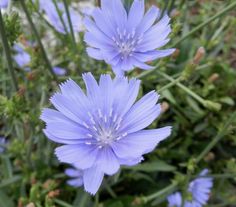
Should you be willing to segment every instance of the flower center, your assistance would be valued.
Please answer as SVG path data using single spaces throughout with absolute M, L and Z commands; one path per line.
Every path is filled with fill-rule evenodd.
M 126 133 L 118 133 L 118 131 L 121 125 L 122 118 L 120 117 L 115 113 L 114 114 L 112 108 L 108 114 L 104 113 L 103 114 L 101 109 L 98 109 L 96 112 L 92 113 L 88 112 L 90 119 L 87 123 L 85 121 L 83 124 L 85 128 L 86 128 L 90 131 L 87 135 L 87 139 L 88 138 L 84 143 L 88 145 L 95 144 L 100 148 L 101 148 L 112 143 L 113 142 L 118 140 L 126 136 L 128 134 Z
M 117 37 L 112 37 L 113 40 L 117 47 L 119 52 L 121 55 L 121 59 L 124 59 L 128 57 L 128 56 L 132 56 L 132 54 L 135 50 L 137 45 L 142 41 L 142 36 L 138 37 L 137 36 L 135 31 L 133 28 L 132 32 L 127 32 L 125 28 L 122 32 L 118 27 L 117 29 Z

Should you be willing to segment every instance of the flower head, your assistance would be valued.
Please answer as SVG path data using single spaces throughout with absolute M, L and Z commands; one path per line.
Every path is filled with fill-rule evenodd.
M 173 194 L 169 196 L 168 195 L 167 201 L 168 199 L 168 207 L 181 207 L 182 201 L 182 197 L 180 192 L 177 192 Z
M 40 9 L 44 11 L 49 22 L 59 33 L 65 34 L 68 32 L 70 32 L 69 21 L 66 14 L 64 6 L 61 2 L 56 3 L 57 5 L 57 7 L 56 6 L 53 2 L 52 0 L 41 0 L 39 1 L 40 7 Z M 70 7 L 69 10 L 72 27 L 75 32 L 80 32 L 82 29 L 82 22 L 80 14 L 77 11 Z M 59 12 L 61 12 L 61 18 L 57 10 L 58 7 Z
M 0 0 L 0 8 L 4 9 L 8 7 L 9 1 L 10 0 Z
M 65 75 L 66 74 L 66 70 L 63 68 L 56 66 L 54 68 L 53 66 L 53 71 L 56 75 L 61 76 Z
M 5 148 L 4 147 L 6 144 L 6 138 L 2 136 L 0 136 L 0 153 L 3 153 Z
M 192 201 L 186 202 L 189 203 L 188 206 L 192 206 L 190 204 L 194 205 L 195 202 L 195 206 L 198 202 L 201 205 L 205 205 L 207 202 L 208 201 L 212 186 L 213 186 L 213 178 L 211 177 L 199 177 L 192 181 L 189 185 L 188 191 L 192 194 Z M 206 169 L 204 169 L 200 174 L 200 176 L 205 176 L 208 174 L 208 170 Z
M 65 170 L 65 174 L 70 177 L 72 178 L 68 180 L 67 183 L 69 185 L 75 187 L 79 187 L 83 185 L 83 171 L 73 168 L 69 168 Z
M 193 182 L 190 182 L 188 189 L 188 191 L 191 195 L 192 199 L 190 200 L 186 200 L 184 203 L 184 207 L 201 207 L 206 204 L 209 198 L 209 195 L 211 191 L 211 189 L 213 185 L 213 178 L 211 177 L 200 177 L 202 176 L 206 176 L 209 170 L 205 169 L 200 173 L 200 176 L 192 181 Z M 181 193 L 177 192 L 177 193 L 171 195 L 167 198 L 169 205 L 169 207 L 181 207 L 182 198 Z
M 129 12 L 126 11 L 121 1 L 122 0 L 101 0 L 101 8 L 96 8 L 91 15 L 93 19 L 86 17 L 84 23 L 88 31 L 85 35 L 85 41 L 89 46 L 87 49 L 89 56 L 99 60 L 104 60 L 111 65 L 115 73 L 120 75 L 127 71 L 131 70 L 135 67 L 138 67 L 142 69 L 150 69 L 154 68 L 144 63 L 159 58 L 167 56 L 173 53 L 174 49 L 155 50 L 165 45 L 169 40 L 167 37 L 171 31 L 169 24 L 170 18 L 165 14 L 162 19 L 157 21 L 161 13 L 157 7 L 152 6 L 144 16 L 145 9 L 144 4 L 144 0 L 134 0 Z
M 99 82 L 98 84 L 90 72 L 82 76 L 85 83 L 87 92 L 86 96 L 82 90 L 74 81 L 70 80 L 60 85 L 61 92 L 57 93 L 51 98 L 51 102 L 57 110 L 51 109 L 44 109 L 40 118 L 47 123 L 44 131 L 47 137 L 53 141 L 64 145 L 55 149 L 56 155 L 60 161 L 66 163 L 74 165 L 78 169 L 83 170 L 83 182 L 86 191 L 95 194 L 101 184 L 104 174 L 111 175 L 115 174 L 119 169 L 121 165 L 128 165 L 130 166 L 138 164 L 142 159 L 142 155 L 150 152 L 155 149 L 158 143 L 170 135 L 171 127 L 165 127 L 158 129 L 143 130 L 148 126 L 159 116 L 161 109 L 159 104 L 157 104 L 158 96 L 155 91 L 150 92 L 135 103 L 139 89 L 140 81 L 135 79 L 128 80 L 126 77 L 116 77 L 113 81 L 109 75 L 101 75 Z
M 26 52 L 23 47 L 18 44 L 15 44 L 13 48 L 16 53 L 13 58 L 14 58 L 15 61 L 19 67 L 23 68 L 27 71 L 31 70 L 27 67 L 31 61 L 31 57 L 30 57 L 29 53 Z

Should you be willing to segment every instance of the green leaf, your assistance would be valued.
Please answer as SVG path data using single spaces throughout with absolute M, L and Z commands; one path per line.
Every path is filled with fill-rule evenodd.
M 159 171 L 166 172 L 175 171 L 176 169 L 175 167 L 164 162 L 164 161 L 159 160 L 157 161 L 148 162 L 132 167 L 123 167 L 126 169 L 130 169 L 136 171 L 151 172 L 155 172 Z
M 0 192 L 0 207 L 14 207 L 14 204 L 11 198 L 5 194 L 5 191 L 4 193 L 1 189 Z
M 15 175 L 17 176 L 14 176 L 8 179 L 6 179 L 0 183 L 0 188 L 2 188 L 12 184 L 21 180 L 23 178 L 19 175 Z

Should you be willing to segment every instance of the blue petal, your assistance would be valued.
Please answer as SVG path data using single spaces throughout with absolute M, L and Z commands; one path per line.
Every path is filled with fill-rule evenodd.
M 157 7 L 153 6 L 152 6 L 145 15 L 144 17 L 140 23 L 137 29 L 137 33 L 141 34 L 145 32 L 153 25 L 157 18 L 160 14 L 160 10 Z
M 118 131 L 120 132 L 118 133 L 131 133 L 142 129 L 146 127 L 153 122 L 154 119 L 160 114 L 161 110 L 160 105 L 156 105 L 158 98 L 158 94 L 154 91 L 152 91 L 147 94 L 137 102 L 135 103 L 124 117 L 121 123 L 121 127 Z
M 141 81 L 136 79 L 132 79 L 128 82 L 126 78 L 122 77 L 124 78 L 117 78 L 113 81 L 115 81 L 115 87 L 114 92 L 115 96 L 114 107 L 115 112 L 121 117 L 129 110 L 134 103 L 138 95 L 140 84 Z
M 98 148 L 97 147 L 84 144 L 79 144 L 75 145 L 64 145 L 60 147 L 56 148 L 55 153 L 58 158 L 60 161 L 65 163 L 72 164 L 77 168 L 84 170 L 85 169 L 92 167 L 97 156 L 98 150 Z
M 142 69 L 147 70 L 153 69 L 155 67 L 147 65 L 146 63 L 142 62 L 136 58 L 135 57 L 134 55 L 132 58 L 132 61 L 134 65 L 135 66 Z
M 76 107 L 77 108 L 76 113 L 77 116 L 83 118 L 83 122 L 84 121 L 88 119 L 87 113 L 92 107 L 90 102 L 86 95 L 85 95 L 83 91 L 79 86 L 80 85 L 76 84 L 73 80 L 70 79 L 65 82 L 61 84 L 60 83 L 60 88 L 63 96 L 64 96 L 74 104 L 75 103 L 77 104 Z
M 70 177 L 78 177 L 83 175 L 81 174 L 83 174 L 81 170 L 76 169 L 72 168 L 69 168 L 65 170 L 65 174 Z
M 113 23 L 111 18 L 110 11 L 108 10 L 104 10 L 104 9 L 102 6 L 103 11 L 100 10 L 102 9 L 97 8 L 93 10 L 92 16 L 98 28 L 102 31 L 108 36 L 111 37 L 115 35 L 114 23 Z
M 56 137 L 63 139 L 74 139 L 87 138 L 87 133 L 88 135 L 89 131 L 83 127 L 82 127 L 77 124 L 72 123 L 74 122 L 70 122 L 65 120 L 63 121 L 52 122 L 48 123 L 46 128 L 50 133 L 51 134 Z
M 102 55 L 100 50 L 99 49 L 95 49 L 90 47 L 89 46 L 86 50 L 89 56 L 95 59 L 99 60 L 103 60 L 104 59 Z
M 83 138 L 77 139 L 66 139 L 57 137 L 53 135 L 52 135 L 50 131 L 46 129 L 43 130 L 44 134 L 48 137 L 47 138 L 57 143 L 64 144 L 84 144 L 86 142 L 91 142 L 91 144 L 94 140 L 86 138 L 87 139 L 81 139 Z
M 96 164 L 97 164 L 99 169 L 106 174 L 111 175 L 115 174 L 119 169 L 120 166 L 115 154 L 114 153 L 110 147 L 105 147 L 101 149 L 100 150 L 97 157 Z
M 80 119 L 84 117 L 84 113 L 84 112 L 80 110 L 80 108 L 76 105 L 69 99 L 65 96 L 60 94 L 55 94 L 51 99 L 52 104 L 64 115 L 68 118 L 80 124 L 81 125 L 83 125 L 84 121 L 84 120 Z M 81 116 L 82 114 L 83 116 Z
M 114 93 L 113 82 L 110 75 L 102 75 L 101 74 L 99 83 L 100 91 L 102 91 L 101 95 L 102 101 L 102 109 L 101 109 L 103 112 L 107 117 L 111 116 L 111 112 L 114 98 Z
M 102 101 L 101 96 L 101 92 L 96 80 L 95 79 L 91 73 L 84 73 L 86 74 L 82 74 L 84 75 L 82 76 L 86 86 L 87 94 L 88 97 L 92 102 L 96 107 L 101 109 L 101 105 Z
M 152 61 L 153 60 L 164 57 L 171 55 L 175 50 L 176 49 L 168 49 L 164 50 L 156 50 L 140 53 L 142 52 L 134 52 L 133 55 L 136 59 L 142 62 Z
M 71 179 L 67 181 L 67 184 L 73 187 L 79 187 L 83 185 L 83 181 L 82 178 L 74 178 L 76 179 Z
M 94 167 L 84 170 L 83 180 L 84 184 L 85 190 L 93 195 L 95 195 L 99 188 L 102 182 L 104 175 L 104 174 L 99 168 L 95 166 L 96 167 Z
M 139 164 L 140 162 L 144 160 L 144 158 L 143 157 L 139 157 L 137 158 L 127 159 L 123 158 L 125 159 L 119 158 L 118 158 L 120 165 L 131 166 L 133 166 Z
M 127 24 L 128 28 L 132 28 L 132 29 L 137 27 L 137 26 L 141 21 L 143 17 L 145 9 L 144 4 L 144 0 L 134 0 L 134 1 L 129 11 L 128 17 L 128 21 Z
M 126 26 L 127 22 L 127 13 L 121 1 L 122 0 L 112 0 L 112 10 L 114 18 L 116 22 L 117 26 L 120 30 L 124 30 Z
M 112 147 L 117 156 L 121 158 L 134 158 L 142 156 L 142 155 L 150 152 L 155 149 L 155 148 L 159 143 L 159 142 L 163 140 L 169 136 L 171 132 L 171 127 L 165 127 L 163 128 L 151 130 L 144 130 L 130 134 L 129 134 L 118 141 L 113 143 Z M 128 150 L 131 149 L 133 150 Z
M 97 39 L 101 41 L 102 40 L 103 42 L 108 44 L 109 45 L 112 41 L 104 32 L 99 29 L 96 25 L 89 17 L 85 17 L 84 22 L 85 26 L 90 33 L 91 31 L 91 35 L 92 33 Z

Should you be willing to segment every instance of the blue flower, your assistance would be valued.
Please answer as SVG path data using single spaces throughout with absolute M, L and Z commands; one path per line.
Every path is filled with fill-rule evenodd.
M 173 53 L 175 49 L 157 50 L 155 49 L 162 47 L 169 41 L 168 36 L 171 31 L 169 24 L 170 19 L 166 14 L 161 20 L 157 21 L 161 13 L 157 7 L 152 6 L 144 16 L 145 9 L 144 0 L 134 0 L 134 1 L 128 13 L 126 11 L 121 1 L 122 0 L 101 0 L 101 8 L 95 8 L 92 14 L 93 19 L 85 17 L 84 23 L 88 31 L 85 35 L 85 41 L 89 46 L 86 51 L 90 57 L 100 60 L 103 60 L 112 66 L 113 70 L 116 74 L 121 75 L 126 71 L 131 70 L 136 67 L 147 70 L 154 68 L 144 63 L 146 62 L 155 60 L 155 59 L 167 56 Z
M 13 48 L 16 53 L 13 57 L 18 66 L 22 68 L 26 71 L 27 71 L 31 70 L 26 66 L 28 66 L 31 60 L 31 58 L 29 54 L 18 44 L 15 44 Z
M 9 1 L 10 0 L 0 0 L 0 8 L 4 9 L 8 7 Z
M 83 181 L 85 190 L 92 194 L 96 193 L 102 182 L 104 174 L 111 175 L 115 174 L 119 169 L 121 165 L 131 166 L 139 163 L 142 159 L 143 155 L 154 150 L 158 143 L 170 135 L 171 131 L 171 127 L 165 127 L 158 129 L 143 130 L 147 127 L 160 115 L 161 109 L 160 104 L 157 104 L 159 95 L 154 91 L 147 94 L 135 103 L 139 91 L 140 81 L 135 79 L 128 80 L 126 77 L 118 77 L 111 79 L 110 75 L 101 75 L 99 82 L 98 84 L 90 72 L 82 75 L 86 86 L 87 93 L 85 95 L 81 88 L 71 79 L 60 85 L 61 92 L 56 93 L 50 100 L 56 109 L 44 109 L 40 118 L 47 123 L 44 131 L 45 135 L 53 141 L 64 145 L 56 148 L 55 153 L 58 158 L 61 162 L 71 164 L 77 168 L 83 170 Z
M 182 197 L 180 192 L 177 192 L 173 194 L 169 196 L 168 195 L 167 201 L 168 199 L 168 207 L 181 207 L 182 201 Z
M 213 183 L 213 178 L 211 177 L 203 177 L 206 176 L 208 174 L 208 170 L 206 169 L 204 169 L 200 174 L 198 178 L 195 179 L 189 184 L 188 191 L 191 195 L 192 199 L 184 202 L 184 207 L 201 207 L 206 204 L 207 204 Z M 169 203 L 169 207 L 181 207 L 182 197 L 180 193 L 178 191 L 177 193 L 170 195 L 167 199 Z
M 0 136 L 0 153 L 3 153 L 5 148 L 4 148 L 6 144 L 6 138 L 2 136 Z
M 63 68 L 55 66 L 54 68 L 53 66 L 53 71 L 56 75 L 61 76 L 65 75 L 66 74 L 66 70 Z
M 44 11 L 49 22 L 59 33 L 65 34 L 70 31 L 69 23 L 65 10 L 64 6 L 61 2 L 57 3 L 58 8 L 61 13 L 61 18 L 60 17 L 58 13 L 55 5 L 52 0 L 41 0 L 39 1 L 40 7 L 40 9 Z M 82 29 L 82 20 L 80 15 L 77 11 L 70 7 L 69 10 L 71 20 L 72 24 L 72 27 L 75 32 L 80 32 Z M 61 20 L 62 17 L 63 23 L 64 21 L 65 27 L 63 24 Z
M 75 187 L 79 187 L 83 185 L 83 171 L 73 168 L 69 168 L 65 170 L 65 174 L 70 177 L 72 178 L 68 180 L 67 183 L 69 185 Z

